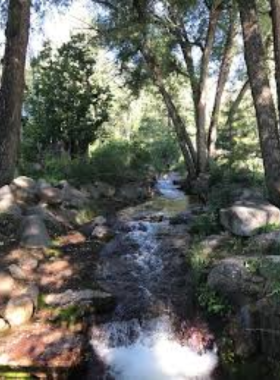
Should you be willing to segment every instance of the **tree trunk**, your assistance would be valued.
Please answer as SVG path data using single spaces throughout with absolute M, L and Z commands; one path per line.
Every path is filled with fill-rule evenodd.
M 260 27 L 258 22 L 257 9 L 255 0 L 238 0 L 242 25 L 245 50 L 245 57 L 257 119 L 260 142 L 265 172 L 266 182 L 270 200 L 275 204 L 280 206 L 280 147 L 276 111 L 269 82 L 268 76 L 266 72 L 265 54 Z
M 26 53 L 28 42 L 30 22 L 30 14 L 31 0 L 10 0 L 8 10 L 8 19 L 6 27 L 6 41 L 3 62 L 3 67 L 0 94 L 0 186 L 9 183 L 13 178 L 17 162 L 20 139 L 21 116 L 24 87 L 24 74 L 26 57 Z
M 217 136 L 217 128 L 219 120 L 221 106 L 222 102 L 222 98 L 227 81 L 229 74 L 233 58 L 233 54 L 234 40 L 236 33 L 236 8 L 233 6 L 231 10 L 230 17 L 230 23 L 225 45 L 221 66 L 220 68 L 217 86 L 215 100 L 210 123 L 208 134 L 208 151 L 210 157 L 215 155 L 215 151 Z
M 202 57 L 200 75 L 199 94 L 197 106 L 198 121 L 197 128 L 197 144 L 198 166 L 199 173 L 203 173 L 207 170 L 208 158 L 208 154 L 206 136 L 206 114 L 207 92 L 209 65 L 214 42 L 215 34 L 217 25 L 221 10 L 221 8 L 213 5 L 210 11 L 208 28 L 207 33 L 205 45 Z
M 271 5 L 272 17 L 274 47 L 275 65 L 275 76 L 277 85 L 278 105 L 278 113 L 280 116 L 280 0 L 270 0 Z
M 170 94 L 165 88 L 161 72 L 159 67 L 155 59 L 147 46 L 147 43 L 144 43 L 141 51 L 151 74 L 151 76 L 155 84 L 163 98 L 165 104 L 170 118 L 172 121 L 181 151 L 183 155 L 186 166 L 190 179 L 194 179 L 196 176 L 196 161 L 197 163 L 196 153 L 189 135 L 187 132 L 184 122 L 179 114 Z
M 226 124 L 228 128 L 229 134 L 230 145 L 232 148 L 233 144 L 233 128 L 234 118 L 239 107 L 246 93 L 250 88 L 250 83 L 248 79 L 244 82 L 244 83 L 241 89 L 236 98 L 229 109 L 228 116 Z

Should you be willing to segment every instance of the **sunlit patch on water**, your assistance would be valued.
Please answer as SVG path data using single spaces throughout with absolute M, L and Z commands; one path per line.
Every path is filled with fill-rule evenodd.
M 96 327 L 93 333 L 92 344 L 97 354 L 108 369 L 108 373 L 117 380 L 212 380 L 211 375 L 218 363 L 217 354 L 213 351 L 208 351 L 200 355 L 181 342 L 177 340 L 172 331 L 171 324 L 168 318 L 162 318 L 149 322 L 142 329 L 136 321 L 112 323 L 105 325 L 97 332 Z

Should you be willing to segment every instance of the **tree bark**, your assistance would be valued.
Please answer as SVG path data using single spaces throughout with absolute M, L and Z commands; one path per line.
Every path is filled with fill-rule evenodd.
M 271 6 L 273 33 L 274 48 L 275 64 L 275 76 L 277 85 L 278 111 L 278 115 L 280 115 L 280 0 L 270 0 Z
M 220 68 L 217 86 L 215 100 L 210 123 L 208 134 L 208 142 L 207 140 L 209 156 L 215 156 L 215 149 L 217 137 L 217 130 L 222 102 L 222 98 L 229 74 L 233 58 L 234 39 L 236 34 L 236 13 L 237 15 L 236 9 L 233 5 L 230 14 L 230 22 L 225 45 L 221 66 Z
M 197 159 L 195 150 L 192 142 L 185 125 L 173 101 L 171 96 L 165 87 L 163 79 L 160 68 L 157 64 L 155 59 L 146 45 L 148 45 L 144 43 L 141 51 L 152 78 L 155 84 L 163 98 L 165 104 L 170 118 L 172 121 L 176 135 L 177 135 L 178 141 L 186 166 L 190 180 L 196 178 L 196 165 Z
M 20 139 L 21 116 L 24 87 L 24 74 L 29 33 L 30 23 L 30 14 L 31 0 L 10 0 L 8 10 L 8 19 L 6 27 L 6 41 L 3 62 L 3 67 L 0 92 L 0 186 L 9 183 L 13 178 L 17 162 Z
M 207 171 L 208 158 L 208 154 L 206 136 L 206 115 L 207 93 L 208 79 L 209 65 L 214 42 L 215 34 L 218 21 L 221 11 L 221 7 L 213 5 L 210 11 L 208 28 L 207 33 L 206 40 L 203 52 L 201 64 L 200 78 L 199 89 L 199 93 L 197 105 L 198 124 L 197 125 L 197 145 L 198 165 L 198 169 L 199 173 L 203 173 Z
M 267 188 L 270 200 L 275 204 L 280 206 L 280 146 L 276 112 L 265 64 L 265 52 L 260 27 L 258 22 L 257 9 L 255 0 L 238 0 L 242 26 L 245 51 L 245 57 L 248 73 L 257 119 L 261 150 L 263 159 L 265 174 Z

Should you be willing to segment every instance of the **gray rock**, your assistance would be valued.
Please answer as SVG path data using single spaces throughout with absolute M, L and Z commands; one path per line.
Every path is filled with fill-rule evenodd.
M 228 230 L 234 234 L 240 236 L 251 236 L 257 233 L 260 228 L 266 226 L 270 224 L 280 224 L 280 210 L 276 207 L 264 200 L 260 201 L 253 200 L 255 201 L 243 201 L 237 202 L 229 208 L 220 210 L 220 220 L 222 225 Z
M 9 324 L 4 318 L 0 317 L 0 334 L 5 332 L 9 330 L 10 329 L 10 325 Z
M 199 246 L 201 250 L 202 250 L 204 254 L 210 254 L 212 253 L 219 248 L 229 239 L 230 239 L 230 235 L 226 232 L 225 233 L 218 235 L 212 235 L 208 236 L 201 241 Z
M 66 184 L 65 182 L 61 191 L 62 200 L 64 204 L 64 205 L 75 208 L 82 208 L 88 204 L 88 197 L 81 191 L 73 187 L 66 182 Z
M 104 216 L 100 215 L 102 216 L 98 216 L 93 219 L 92 224 L 92 225 L 97 226 L 101 226 L 106 224 L 107 223 L 107 219 Z
M 91 234 L 91 236 L 98 239 L 105 240 L 110 239 L 113 235 L 111 229 L 106 226 L 102 225 L 97 225 L 93 230 Z
M 100 303 L 108 303 L 112 302 L 112 295 L 106 292 L 99 290 L 93 290 L 87 289 L 79 291 L 74 291 L 70 289 L 62 293 L 54 294 L 50 294 L 45 297 L 45 301 L 47 305 L 54 306 L 76 305 L 87 303 L 91 303 L 95 304 L 99 302 Z
M 19 265 L 23 270 L 24 271 L 30 272 L 37 268 L 38 266 L 38 260 L 36 258 L 30 257 L 22 257 L 19 261 Z
M 62 194 L 60 189 L 53 187 L 52 186 L 48 184 L 45 184 L 40 186 L 38 192 L 40 199 L 42 202 L 47 204 L 56 206 L 61 204 L 63 200 Z
M 19 326 L 24 324 L 28 322 L 32 317 L 34 310 L 34 305 L 32 300 L 29 296 L 25 295 L 23 295 L 10 299 L 10 300 L 7 305 L 5 311 L 4 316 L 11 326 Z
M 37 215 L 31 215 L 25 217 L 22 222 L 21 233 L 21 245 L 28 248 L 41 248 L 48 247 L 51 242 L 46 227 L 42 218 Z
M 35 309 L 38 305 L 39 292 L 39 288 L 34 284 L 30 284 L 22 290 L 22 296 L 26 296 L 30 298 L 32 301 Z
M 37 185 L 35 181 L 29 177 L 21 176 L 22 177 L 15 178 L 11 184 L 10 187 L 15 198 L 17 202 L 29 204 L 35 203 L 37 200 Z
M 2 213 L 17 216 L 21 216 L 22 212 L 20 207 L 16 204 L 16 201 L 14 196 L 9 186 L 8 185 L 1 188 L 0 189 L 0 214 Z
M 22 269 L 17 265 L 16 264 L 12 264 L 9 266 L 9 270 L 13 278 L 19 280 L 27 280 L 28 278 L 28 274 Z
M 247 304 L 252 298 L 261 296 L 264 290 L 265 280 L 261 277 L 253 274 L 247 269 L 244 257 L 237 257 L 233 258 L 225 259 L 216 264 L 209 273 L 207 282 L 209 287 L 224 296 L 230 299 L 233 304 L 240 306 Z
M 276 230 L 278 231 L 273 231 L 268 233 L 264 233 L 253 237 L 250 242 L 252 246 L 256 248 L 256 247 L 263 253 L 267 253 L 272 246 L 278 246 L 279 244 L 279 252 L 280 250 L 280 230 Z
M 0 275 L 0 296 L 7 295 L 9 295 L 13 290 L 15 286 L 15 281 L 12 276 L 4 272 L 1 272 Z

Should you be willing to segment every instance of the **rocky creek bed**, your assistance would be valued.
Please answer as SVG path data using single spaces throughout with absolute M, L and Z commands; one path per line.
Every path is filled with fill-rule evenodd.
M 210 212 L 194 198 L 185 196 L 174 184 L 179 181 L 175 174 L 159 180 L 153 190 L 150 184 L 132 184 L 119 190 L 100 183 L 78 190 L 64 182 L 55 187 L 43 181 L 36 182 L 23 176 L 8 187 L 0 189 L 0 235 L 0 262 L 0 358 L 1 374 L 8 378 L 21 371 L 38 378 L 63 378 L 97 380 L 113 379 L 117 380 L 244 379 L 278 378 L 276 364 L 279 353 L 277 332 L 279 323 L 277 281 L 271 282 L 271 264 L 275 269 L 279 262 L 277 255 L 267 255 L 279 240 L 278 230 L 253 236 L 260 228 L 279 220 L 279 210 L 258 197 L 251 202 L 242 199 L 230 209 L 221 211 L 221 223 L 230 231 L 208 236 L 195 235 L 197 220 Z M 219 307 L 224 313 L 211 319 L 204 311 Z M 228 301 L 223 305 L 217 295 Z M 91 210 L 86 220 L 84 210 Z M 92 201 L 100 207 L 93 210 Z M 235 238 L 236 233 L 247 237 Z M 151 199 L 153 191 L 158 195 Z

